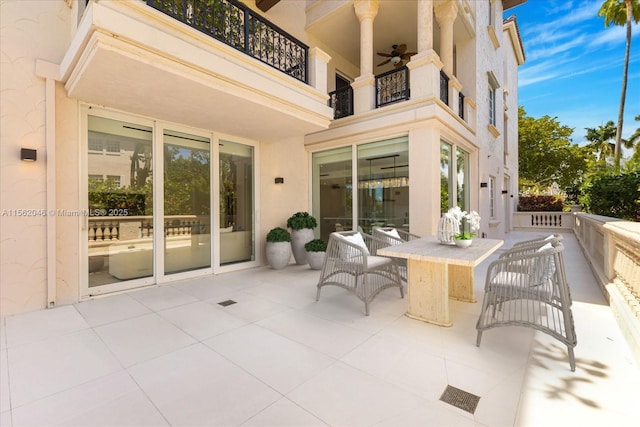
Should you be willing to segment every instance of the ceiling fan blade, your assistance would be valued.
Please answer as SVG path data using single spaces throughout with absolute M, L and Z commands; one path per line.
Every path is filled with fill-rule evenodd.
M 390 62 L 391 60 L 392 59 L 388 59 L 386 60 L 376 66 L 381 66 L 386 64 Z
M 377 56 L 378 55 L 385 57 L 391 57 L 394 56 L 386 53 L 381 53 L 377 52 Z
M 413 55 L 417 54 L 417 52 L 409 52 L 402 55 L 401 56 L 402 59 L 405 60 L 409 60 Z
M 394 50 L 397 56 L 401 55 L 406 51 L 407 47 L 407 45 L 405 44 L 400 44 L 402 45 L 398 45 Z
M 400 61 L 393 66 L 396 68 L 400 68 L 404 66 L 404 61 L 400 60 L 402 61 Z

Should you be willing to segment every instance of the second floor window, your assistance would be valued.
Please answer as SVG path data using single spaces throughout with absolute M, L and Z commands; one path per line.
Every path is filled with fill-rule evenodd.
M 487 74 L 488 94 L 488 124 L 497 127 L 497 102 L 496 93 L 500 85 L 493 71 L 489 71 Z
M 496 92 L 494 88 L 490 85 L 489 84 L 488 93 L 489 100 L 488 104 L 489 120 L 489 124 L 496 126 Z
M 489 202 L 490 218 L 494 219 L 496 215 L 495 197 L 496 183 L 496 178 L 492 176 L 491 178 L 490 176 L 489 187 Z

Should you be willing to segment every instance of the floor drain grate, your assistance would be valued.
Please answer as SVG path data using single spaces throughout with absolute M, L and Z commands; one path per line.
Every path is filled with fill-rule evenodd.
M 218 304 L 224 307 L 234 304 L 236 304 L 236 301 L 231 300 L 228 300 L 220 302 Z
M 455 387 L 448 385 L 440 398 L 440 400 L 472 414 L 475 412 L 478 403 L 480 399 L 480 397 Z

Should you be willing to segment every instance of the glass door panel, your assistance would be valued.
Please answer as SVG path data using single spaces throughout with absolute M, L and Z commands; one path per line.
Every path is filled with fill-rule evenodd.
M 406 136 L 389 140 L 366 144 L 358 146 L 358 225 L 366 233 L 371 234 L 376 227 L 394 227 L 409 230 L 409 185 L 408 144 Z
M 445 142 L 441 141 L 440 148 L 440 176 L 441 180 L 440 185 L 440 207 L 441 213 L 445 213 L 454 205 L 450 195 L 450 188 L 452 184 L 452 146 Z
M 89 210 L 88 231 L 88 288 L 134 279 L 153 276 L 154 245 L 153 230 L 152 133 L 152 127 L 94 116 L 88 116 L 88 206 Z
M 319 219 L 319 238 L 328 241 L 330 233 L 334 231 L 345 231 L 352 230 L 353 226 L 352 206 L 353 202 L 352 185 L 352 148 L 350 146 L 319 152 L 313 154 L 313 216 Z
M 220 214 L 220 264 L 222 265 L 255 260 L 254 247 L 254 214 L 255 208 L 254 183 L 254 150 L 252 146 L 221 140 L 219 144 Z
M 457 189 L 456 193 L 457 197 L 457 205 L 464 211 L 468 210 L 469 196 L 467 190 L 469 187 L 469 154 L 460 148 L 456 148 L 456 152 L 457 156 L 456 160 L 457 172 Z
M 165 251 L 164 262 L 164 273 L 168 274 L 192 270 L 211 266 L 210 171 L 210 139 L 175 131 L 165 130 L 164 135 L 164 247 Z

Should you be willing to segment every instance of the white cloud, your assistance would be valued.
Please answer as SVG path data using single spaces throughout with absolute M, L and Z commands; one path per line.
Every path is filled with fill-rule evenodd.
M 614 27 L 610 27 L 596 34 L 594 38 L 589 42 L 588 46 L 591 48 L 599 47 L 606 44 L 626 44 L 626 28 L 622 26 L 616 26 Z M 640 25 L 632 25 L 632 40 L 638 37 L 640 29 Z
M 586 36 L 582 35 L 569 40 L 558 44 L 552 44 L 548 46 L 534 50 L 528 57 L 532 60 L 543 57 L 548 57 L 558 55 L 558 54 L 570 51 L 577 47 L 584 45 L 586 41 Z

